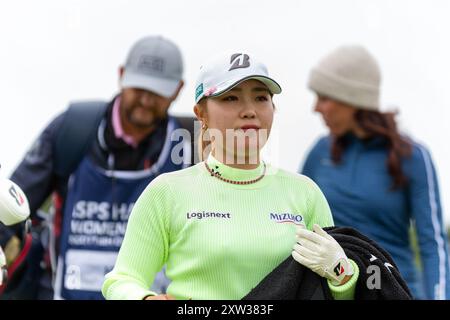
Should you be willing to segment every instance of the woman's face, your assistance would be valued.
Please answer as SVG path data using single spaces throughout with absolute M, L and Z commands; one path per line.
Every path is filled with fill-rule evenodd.
M 250 156 L 259 155 L 259 150 L 263 147 L 267 140 L 272 126 L 274 109 L 270 91 L 263 83 L 256 80 L 247 80 L 220 96 L 207 98 L 206 105 L 197 115 L 208 127 L 215 153 L 222 151 L 224 155 L 240 158 L 247 158 Z
M 326 125 L 329 129 L 331 134 L 337 136 L 341 136 L 349 132 L 355 131 L 356 123 L 354 119 L 354 115 L 356 111 L 356 108 L 340 102 L 331 99 L 324 96 L 318 95 L 314 110 L 315 111 L 321 114 L 324 121 Z

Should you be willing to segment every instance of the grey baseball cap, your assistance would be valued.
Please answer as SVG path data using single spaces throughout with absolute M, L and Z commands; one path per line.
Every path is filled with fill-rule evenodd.
M 242 53 L 239 51 L 229 51 L 215 56 L 211 59 L 201 66 L 195 88 L 195 102 L 197 103 L 204 97 L 211 97 L 218 96 L 230 90 L 244 81 L 251 79 L 259 80 L 266 85 L 272 94 L 279 94 L 282 90 L 279 84 L 269 76 L 267 68 L 263 63 L 255 58 L 252 54 Z
M 124 73 L 121 80 L 121 84 L 122 88 L 136 88 L 148 90 L 160 95 L 168 98 L 174 95 L 183 75 L 183 64 L 181 52 L 177 46 L 171 41 L 161 36 L 148 36 L 137 41 L 130 50 L 124 66 Z

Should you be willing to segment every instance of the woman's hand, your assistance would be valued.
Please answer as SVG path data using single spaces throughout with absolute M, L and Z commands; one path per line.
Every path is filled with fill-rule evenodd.
M 293 248 L 292 256 L 296 261 L 320 275 L 330 280 L 333 285 L 337 286 L 345 284 L 349 280 L 353 274 L 353 268 L 343 249 L 336 240 L 322 229 L 318 224 L 313 225 L 313 232 L 304 228 L 298 228 L 296 232 L 297 241 Z
M 148 296 L 143 299 L 145 300 L 174 300 L 176 299 L 172 296 L 168 294 L 162 294 L 160 295 L 152 296 Z

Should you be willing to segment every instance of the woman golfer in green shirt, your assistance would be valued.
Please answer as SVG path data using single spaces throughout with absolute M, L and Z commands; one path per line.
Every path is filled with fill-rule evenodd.
M 275 168 L 260 159 L 260 151 L 270 133 L 274 112 L 273 95 L 282 92 L 278 83 L 269 77 L 267 68 L 252 55 L 241 53 L 219 55 L 202 66 L 197 80 L 194 111 L 202 126 L 202 136 L 209 136 L 210 144 L 202 152 L 206 160 L 186 169 L 161 175 L 150 183 L 136 203 L 130 216 L 126 232 L 114 269 L 106 275 L 102 292 L 107 299 L 241 299 L 269 273 L 291 254 L 295 260 L 327 279 L 330 290 L 335 299 L 352 299 L 359 272 L 355 263 L 347 258 L 341 246 L 320 228 L 334 225 L 326 199 L 317 185 L 307 177 Z M 167 266 L 166 274 L 171 281 L 165 296 L 149 290 L 154 278 L 163 265 Z M 331 272 L 338 263 L 344 266 L 340 275 Z

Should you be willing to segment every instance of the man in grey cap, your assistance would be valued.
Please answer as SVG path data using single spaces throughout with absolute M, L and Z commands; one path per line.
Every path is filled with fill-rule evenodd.
M 51 226 L 48 241 L 30 240 L 13 229 L 0 230 L 0 245 L 7 247 L 14 243 L 21 243 L 22 254 L 8 259 L 12 262 L 11 271 L 22 270 L 19 274 L 10 274 L 10 285 L 4 290 L 2 298 L 7 299 L 103 299 L 100 289 L 105 275 L 113 266 L 124 235 L 129 215 L 134 204 L 145 187 L 161 173 L 182 169 L 190 161 L 182 161 L 171 154 L 178 142 L 171 139 L 172 133 L 181 127 L 179 119 L 168 115 L 168 110 L 183 86 L 183 64 L 180 50 L 173 42 L 160 36 L 151 36 L 140 39 L 133 45 L 123 66 L 119 68 L 120 92 L 109 102 L 84 102 L 72 103 L 66 111 L 54 119 L 43 131 L 10 178 L 23 189 L 29 200 L 31 213 L 36 225 L 40 225 L 36 212 L 52 194 L 54 212 L 47 224 Z M 177 154 L 182 158 L 191 157 L 190 144 L 184 144 Z M 38 235 L 36 226 L 33 235 L 37 238 L 46 238 Z M 164 291 L 164 285 L 153 289 Z

